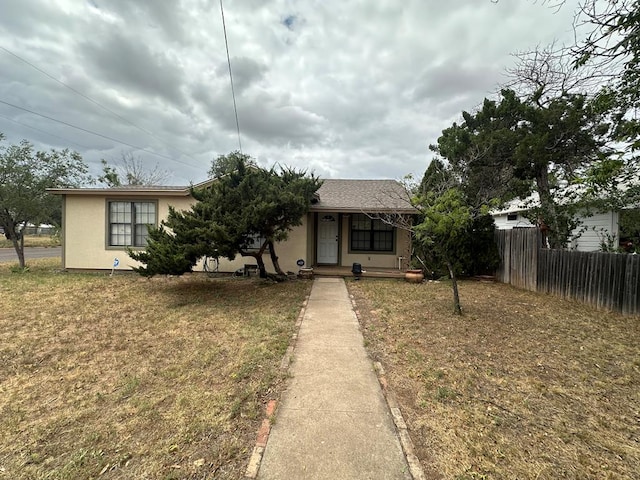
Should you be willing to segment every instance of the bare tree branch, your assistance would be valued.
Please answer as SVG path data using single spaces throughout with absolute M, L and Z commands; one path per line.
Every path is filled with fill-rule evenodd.
M 553 43 L 545 47 L 539 46 L 532 50 L 514 53 L 513 57 L 517 59 L 515 66 L 506 69 L 507 80 L 501 87 L 517 91 L 520 97 L 531 99 L 540 107 L 544 107 L 553 99 L 567 94 L 578 93 L 593 96 L 605 85 L 609 84 L 616 79 L 622 67 L 612 62 L 605 65 L 601 62 L 589 62 L 576 69 L 576 60 L 571 48 L 560 47 Z

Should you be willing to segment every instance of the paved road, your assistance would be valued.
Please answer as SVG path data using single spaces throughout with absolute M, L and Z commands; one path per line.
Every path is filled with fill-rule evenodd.
M 49 248 L 41 247 L 30 247 L 25 249 L 25 255 L 26 259 L 46 258 L 57 257 L 61 257 L 61 247 L 53 247 Z M 13 248 L 0 248 L 0 263 L 17 261 L 17 254 Z

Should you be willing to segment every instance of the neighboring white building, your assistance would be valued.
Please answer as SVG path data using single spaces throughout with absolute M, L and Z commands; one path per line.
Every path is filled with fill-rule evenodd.
M 574 236 L 579 236 L 568 245 L 571 250 L 586 251 L 595 251 L 600 250 L 601 244 L 609 239 L 619 241 L 619 221 L 617 212 L 609 211 L 579 218 L 582 224 L 572 232 Z M 509 229 L 535 226 L 526 218 L 525 214 L 528 209 L 537 204 L 538 198 L 536 193 L 525 200 L 517 199 L 510 202 L 502 209 L 491 211 L 497 229 Z

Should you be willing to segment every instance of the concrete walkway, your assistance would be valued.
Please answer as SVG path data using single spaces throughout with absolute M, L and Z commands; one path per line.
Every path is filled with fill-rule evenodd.
M 277 410 L 275 423 L 272 428 L 257 477 L 261 480 L 316 479 L 348 480 L 367 479 L 412 479 L 388 406 L 384 398 L 371 361 L 365 352 L 362 335 L 343 280 L 334 278 L 317 278 L 314 283 L 297 339 L 287 389 Z

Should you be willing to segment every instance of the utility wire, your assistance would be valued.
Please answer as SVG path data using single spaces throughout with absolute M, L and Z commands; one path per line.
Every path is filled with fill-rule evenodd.
M 51 79 L 88 101 L 108 112 L 119 119 L 136 128 L 180 153 L 194 160 L 198 161 L 196 158 L 172 145 L 167 142 L 153 133 L 129 120 L 90 97 L 86 95 L 50 74 L 22 57 L 0 45 L 0 49 L 31 67 Z
M 194 166 L 169 156 L 155 152 L 133 144 L 108 136 L 69 123 L 34 111 L 2 100 L 0 100 L 1 103 L 20 110 L 30 113 L 55 122 L 60 123 L 75 129 L 122 144 L 138 150 L 182 164 L 190 167 Z
M 222 0 L 220 0 L 220 4 L 222 20 L 225 42 L 228 65 L 230 80 L 233 102 L 236 123 L 238 140 L 240 153 L 242 153 L 242 149 L 240 131 L 238 116 L 232 73 L 229 51 L 224 13 Z
M 71 143 L 81 148 L 89 150 L 93 148 L 91 147 L 85 146 L 64 137 L 54 134 L 42 129 L 35 127 L 29 125 L 11 118 L 0 113 L 0 117 L 17 124 L 33 130 L 38 131 L 47 135 L 53 137 L 60 139 L 68 143 Z

